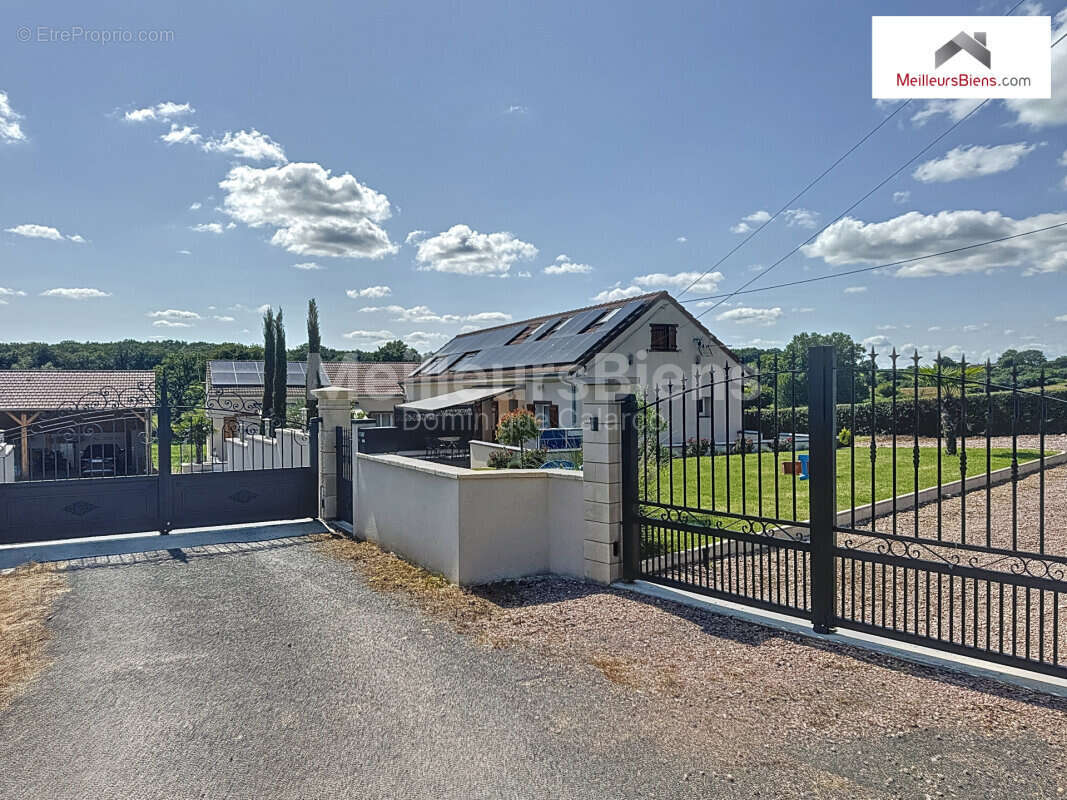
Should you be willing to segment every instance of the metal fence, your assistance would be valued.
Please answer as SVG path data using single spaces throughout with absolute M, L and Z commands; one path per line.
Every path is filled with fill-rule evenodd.
M 353 525 L 353 452 L 352 447 L 353 435 L 351 426 L 338 426 L 335 430 L 336 473 L 337 477 L 337 518 Z
M 819 631 L 848 627 L 1055 674 L 1067 674 L 1067 439 L 1051 435 L 1065 432 L 1066 400 L 1048 395 L 1043 378 L 1035 390 L 993 384 L 989 364 L 976 370 L 965 364 L 923 366 L 916 353 L 903 368 L 895 351 L 883 367 L 873 351 L 865 363 L 836 367 L 833 348 L 812 348 L 806 365 L 772 362 L 763 368 L 713 367 L 701 381 L 656 392 L 632 409 L 624 461 L 627 513 L 626 562 L 627 574 L 809 619 Z M 706 402 L 737 389 L 750 400 L 741 420 L 729 402 Z M 716 442 L 716 415 L 726 415 L 727 440 Z M 875 397 L 875 387 L 889 385 L 888 398 Z

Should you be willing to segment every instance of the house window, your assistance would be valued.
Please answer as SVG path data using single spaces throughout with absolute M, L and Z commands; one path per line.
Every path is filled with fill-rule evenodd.
M 671 351 L 677 351 L 677 325 L 673 324 L 651 324 L 651 339 L 650 350 L 658 352 Z
M 393 416 L 392 412 L 375 412 L 373 415 L 376 421 L 376 427 L 392 427 L 394 423 L 393 420 Z
M 529 324 L 514 337 L 506 343 L 512 345 L 521 343 L 528 339 L 534 331 L 540 327 L 542 323 L 537 322 Z

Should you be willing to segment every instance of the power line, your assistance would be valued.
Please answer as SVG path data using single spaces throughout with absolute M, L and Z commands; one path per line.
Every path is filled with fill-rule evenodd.
M 928 259 L 952 254 L 1032 235 L 1067 226 L 1067 221 L 1057 224 L 951 249 L 872 266 L 859 268 L 796 280 L 753 289 L 739 290 L 726 294 L 709 295 L 680 301 L 686 303 L 718 299 L 722 298 L 727 299 L 738 294 L 750 294 L 806 284 L 889 268 Z
M 716 262 L 688 285 L 679 295 L 683 295 L 736 252 L 744 246 L 777 218 L 801 197 L 805 194 L 870 138 L 906 106 L 911 102 L 910 98 L 900 105 L 884 118 L 822 172 L 784 204 L 772 215 L 726 253 Z
M 867 140 L 899 112 L 910 103 L 911 98 L 902 103 L 822 173 L 791 199 L 771 217 L 691 282 L 678 296 L 683 295 L 747 243 L 775 219 L 794 202 L 803 195 Z M 920 152 L 838 217 L 819 230 L 814 236 L 799 245 L 793 250 L 758 276 L 754 277 L 741 286 L 738 293 L 760 277 L 794 254 L 797 250 L 847 213 L 895 176 L 930 147 L 988 102 L 988 98 L 957 122 Z M 1018 0 L 1003 16 L 1009 16 L 1027 0 Z M 1067 34 L 1067 33 L 1050 46 L 1055 47 Z M 698 318 L 719 305 L 715 305 L 700 314 Z
M 736 290 L 726 295 L 716 303 L 696 316 L 698 319 L 750 285 L 777 267 L 854 209 L 908 167 L 915 161 L 979 110 L 990 100 L 986 98 L 963 117 L 931 141 L 828 223 L 776 261 L 765 270 L 749 279 Z

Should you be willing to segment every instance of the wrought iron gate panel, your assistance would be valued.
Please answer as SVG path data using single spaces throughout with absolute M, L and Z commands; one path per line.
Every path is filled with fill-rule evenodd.
M 728 365 L 712 365 L 701 374 L 683 380 L 677 390 L 673 383 L 654 388 L 632 416 L 633 440 L 627 449 L 629 475 L 639 551 L 633 571 L 640 577 L 687 590 L 811 618 L 811 563 L 807 499 L 800 476 L 793 470 L 783 478 L 780 464 L 796 462 L 797 440 L 776 427 L 766 436 L 762 428 L 745 432 L 741 410 L 744 394 L 773 379 L 772 409 L 776 420 L 788 403 L 795 413 L 795 382 L 803 379 L 803 371 L 790 365 L 764 373 Z
M 1067 677 L 1067 523 L 1058 505 L 1050 515 L 1050 474 L 1058 481 L 1067 471 L 1067 451 L 1047 446 L 1047 435 L 1067 433 L 1067 400 L 1046 394 L 1044 375 L 1036 387 L 1021 388 L 1015 372 L 1009 385 L 995 385 L 989 363 L 978 369 L 938 357 L 930 368 L 914 353 L 907 368 L 898 368 L 895 350 L 884 370 L 872 349 L 866 361 L 839 359 L 832 347 L 815 347 L 803 370 L 772 357 L 753 367 L 715 366 L 691 380 L 658 388 L 628 412 L 624 429 L 624 558 L 627 575 L 810 619 L 816 631 L 847 628 Z M 795 474 L 801 455 L 807 457 L 803 477 Z M 796 401 L 799 386 L 805 387 L 806 407 Z
M 352 427 L 337 426 L 335 430 L 336 444 L 337 506 L 338 518 L 353 525 L 353 497 L 352 472 L 353 468 Z
M 0 484 L 0 544 L 53 540 L 109 534 L 118 534 L 157 530 L 159 526 L 158 482 L 155 476 L 125 478 L 97 478 Z
M 136 393 L 112 391 L 96 392 L 70 408 L 0 434 L 0 544 L 153 531 L 168 532 L 177 528 L 228 525 L 318 516 L 318 419 L 304 423 L 262 420 L 257 402 L 213 392 L 197 407 L 171 407 L 164 380 L 157 396 L 153 387 Z M 9 467 L 13 453 L 20 466 Z

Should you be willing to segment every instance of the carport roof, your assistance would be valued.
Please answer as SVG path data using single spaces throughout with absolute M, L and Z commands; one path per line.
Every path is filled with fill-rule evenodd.
M 487 387 L 462 389 L 457 391 L 403 404 L 397 407 L 407 410 L 430 412 L 472 403 L 499 395 L 514 390 L 515 386 L 507 386 L 503 387 Z
M 82 408 L 142 408 L 155 405 L 155 373 L 151 370 L 0 370 L 0 410 L 16 410 L 37 411 Z

